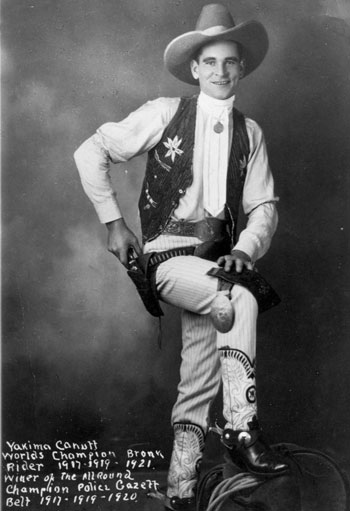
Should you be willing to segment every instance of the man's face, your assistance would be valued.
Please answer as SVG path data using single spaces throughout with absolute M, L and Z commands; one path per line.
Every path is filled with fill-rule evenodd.
M 191 60 L 191 69 L 193 77 L 199 80 L 200 89 L 206 94 L 216 99 L 226 99 L 232 96 L 235 92 L 239 79 L 243 76 L 244 64 L 240 57 L 238 46 L 235 42 L 229 41 L 218 41 L 203 47 L 197 60 Z

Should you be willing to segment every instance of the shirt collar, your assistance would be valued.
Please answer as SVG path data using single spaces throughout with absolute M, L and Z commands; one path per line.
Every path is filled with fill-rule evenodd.
M 232 110 L 233 104 L 235 100 L 235 94 L 229 98 L 223 100 L 214 98 L 208 95 L 201 91 L 198 98 L 198 102 L 199 106 L 209 113 L 213 113 L 219 110 L 221 111 L 226 109 L 228 111 Z

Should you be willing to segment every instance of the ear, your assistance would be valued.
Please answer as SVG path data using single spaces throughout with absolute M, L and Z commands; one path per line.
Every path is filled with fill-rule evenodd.
M 191 70 L 192 76 L 195 78 L 193 79 L 197 79 L 199 78 L 198 71 L 198 62 L 196 60 L 192 59 L 190 63 Z
M 245 74 L 246 64 L 245 59 L 241 59 L 240 64 L 240 73 L 239 78 L 241 79 L 243 78 Z

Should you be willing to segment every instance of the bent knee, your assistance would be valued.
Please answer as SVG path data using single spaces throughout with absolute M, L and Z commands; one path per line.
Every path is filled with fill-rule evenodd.
M 238 284 L 233 286 L 231 293 L 231 299 L 232 303 L 236 310 L 242 308 L 244 309 L 249 308 L 253 312 L 258 312 L 258 304 L 256 299 L 252 293 L 246 288 Z

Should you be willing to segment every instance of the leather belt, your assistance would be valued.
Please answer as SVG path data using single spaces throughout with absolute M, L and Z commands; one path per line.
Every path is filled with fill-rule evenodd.
M 178 221 L 170 220 L 164 228 L 163 233 L 180 236 L 198 237 L 202 242 L 211 241 L 216 241 L 221 239 L 227 235 L 227 221 L 210 217 L 198 222 L 189 222 L 182 220 Z

